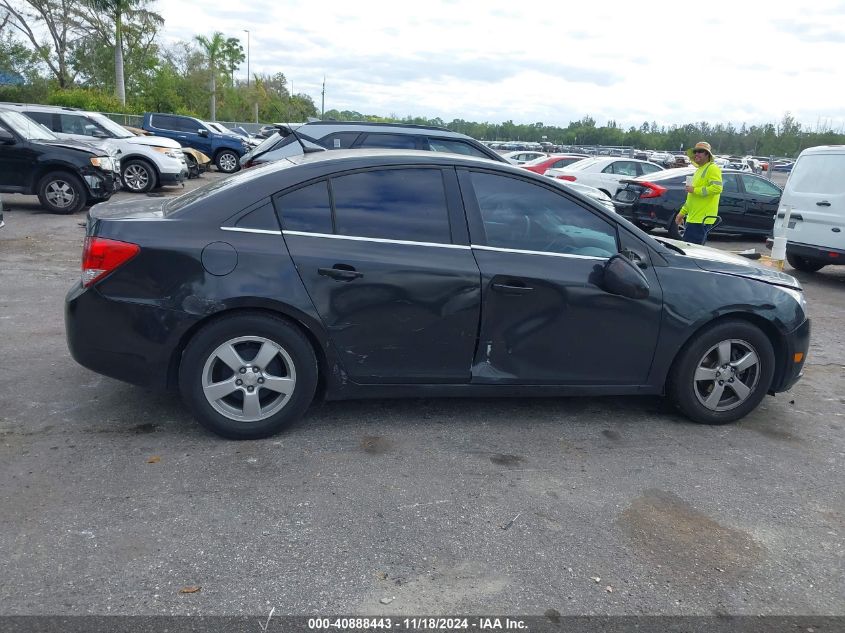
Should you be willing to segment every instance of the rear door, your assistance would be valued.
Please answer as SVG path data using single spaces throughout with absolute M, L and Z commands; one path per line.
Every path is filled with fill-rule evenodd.
M 743 186 L 745 202 L 745 227 L 762 233 L 771 234 L 777 209 L 779 205 L 782 192 L 779 188 L 764 178 L 750 174 L 740 174 L 739 178 Z
M 722 228 L 727 229 L 732 228 L 739 229 L 746 228 L 747 222 L 745 214 L 746 212 L 746 197 L 742 190 L 739 178 L 739 174 L 722 172 L 722 177 L 723 189 L 720 195 L 719 204 L 719 214 L 723 223 Z
M 351 379 L 360 383 L 469 383 L 480 313 L 480 274 L 470 248 L 454 170 L 437 167 L 371 168 L 332 177 L 273 197 L 281 218 L 285 240 L 302 280 Z
M 782 200 L 783 204 L 791 207 L 791 220 L 786 232 L 788 241 L 813 246 L 838 250 L 845 250 L 845 153 L 814 153 L 801 155 L 796 163 L 789 177 Z

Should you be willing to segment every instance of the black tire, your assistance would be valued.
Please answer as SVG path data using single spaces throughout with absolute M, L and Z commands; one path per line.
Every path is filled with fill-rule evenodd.
M 234 173 L 240 169 L 239 156 L 234 151 L 228 150 L 221 150 L 215 157 L 215 164 L 218 170 L 224 173 Z
M 795 269 L 804 272 L 816 272 L 823 268 L 826 264 L 809 258 L 787 253 L 787 262 Z
M 146 161 L 138 159 L 132 159 L 122 164 L 122 177 L 123 183 L 127 190 L 134 193 L 146 193 L 155 187 L 157 182 L 157 177 L 155 169 L 151 164 Z
M 200 175 L 200 171 L 199 166 L 196 160 L 193 156 L 189 154 L 184 154 L 188 170 L 188 179 L 198 178 Z
M 63 171 L 50 172 L 40 179 L 36 189 L 41 206 L 53 213 L 62 214 L 72 214 L 84 208 L 88 202 L 88 192 L 80 179 L 71 173 Z
M 745 321 L 727 320 L 718 323 L 696 334 L 680 353 L 673 364 L 669 381 L 669 396 L 677 408 L 694 422 L 715 425 L 731 423 L 745 416 L 759 404 L 770 388 L 775 368 L 775 357 L 771 342 L 759 328 Z
M 311 344 L 297 328 L 282 318 L 252 313 L 243 313 L 222 318 L 209 324 L 194 336 L 184 352 L 180 367 L 179 385 L 182 396 L 199 422 L 210 431 L 229 439 L 258 439 L 272 436 L 300 418 L 313 400 L 318 378 L 317 360 Z M 230 348 L 236 352 L 227 363 L 222 360 L 220 354 L 226 355 Z M 276 382 L 277 388 L 268 388 L 269 382 Z M 264 351 L 267 358 L 259 358 L 259 351 Z
M 684 228 L 685 224 L 679 227 L 675 220 L 675 215 L 670 220 L 667 228 L 670 238 L 677 240 L 683 240 Z

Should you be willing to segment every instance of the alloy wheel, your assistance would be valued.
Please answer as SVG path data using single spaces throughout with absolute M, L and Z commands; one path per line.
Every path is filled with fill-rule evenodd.
M 225 172 L 229 173 L 235 171 L 237 164 L 237 159 L 233 154 L 229 153 L 225 153 L 219 157 L 218 162 L 220 168 Z
M 693 379 L 695 395 L 699 402 L 709 410 L 719 412 L 731 410 L 739 406 L 753 394 L 759 382 L 761 371 L 759 354 L 751 344 L 743 340 L 729 339 L 720 342 L 709 349 L 698 362 Z
M 72 206 L 76 198 L 76 193 L 71 185 L 67 182 L 63 180 L 54 180 L 48 184 L 45 191 L 45 195 L 48 201 L 56 208 L 63 209 Z
M 132 164 L 125 169 L 123 175 L 125 184 L 130 190 L 137 191 L 145 189 L 149 182 L 149 173 L 143 166 L 136 164 Z

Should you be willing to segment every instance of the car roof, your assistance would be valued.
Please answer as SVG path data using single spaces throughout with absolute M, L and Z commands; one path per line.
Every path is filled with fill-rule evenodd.
M 352 130 L 365 129 L 377 129 L 381 131 L 391 130 L 402 131 L 415 130 L 422 131 L 436 132 L 442 136 L 453 136 L 456 138 L 471 138 L 466 135 L 450 130 L 444 127 L 419 125 L 415 124 L 372 122 L 350 121 L 310 121 L 300 126 L 306 128 L 325 127 L 330 131 L 346 129 Z
M 63 106 L 23 103 L 0 102 L 0 107 L 4 108 L 10 111 L 20 111 L 24 110 L 48 112 L 71 112 L 79 114 L 93 114 L 93 111 L 87 111 L 79 108 Z

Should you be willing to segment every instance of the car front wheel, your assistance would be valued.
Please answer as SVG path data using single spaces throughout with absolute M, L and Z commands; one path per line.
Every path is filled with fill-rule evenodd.
M 83 208 L 87 202 L 87 191 L 79 178 L 70 173 L 64 172 L 53 172 L 43 177 L 39 182 L 37 188 L 37 195 L 42 206 L 53 213 L 66 214 L 71 214 Z
M 239 169 L 239 158 L 237 154 L 229 150 L 225 150 L 218 153 L 215 160 L 215 163 L 219 171 L 226 173 L 233 173 Z
M 254 314 L 239 314 L 217 320 L 203 329 L 191 340 L 184 353 L 180 369 L 180 392 L 200 423 L 212 432 L 230 439 L 257 439 L 272 436 L 302 416 L 314 397 L 317 381 L 317 362 L 311 344 L 297 328 L 282 318 Z
M 140 160 L 130 160 L 123 165 L 122 176 L 123 182 L 128 190 L 137 193 L 145 193 L 151 190 L 156 184 L 156 178 L 155 171 L 150 164 Z
M 772 345 L 768 338 L 759 328 L 745 321 L 730 320 L 716 324 L 695 335 L 676 360 L 669 381 L 669 394 L 673 402 L 686 416 L 699 423 L 719 425 L 733 422 L 745 416 L 757 406 L 770 388 L 775 367 L 775 359 Z

